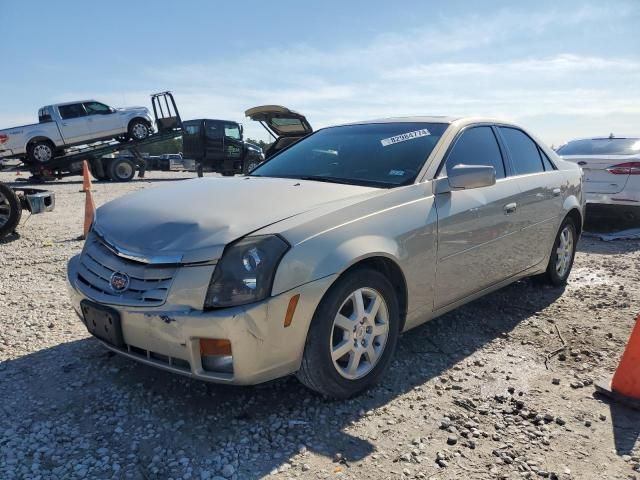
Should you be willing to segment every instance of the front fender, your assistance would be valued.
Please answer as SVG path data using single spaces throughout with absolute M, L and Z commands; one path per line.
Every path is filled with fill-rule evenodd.
M 279 266 L 274 282 L 272 294 L 276 295 L 308 282 L 335 274 L 339 274 L 366 258 L 377 257 L 386 257 L 399 264 L 402 255 L 400 245 L 392 239 L 376 235 L 364 235 L 360 237 L 350 238 L 331 248 L 325 248 L 312 242 L 308 245 L 300 245 L 286 255 Z

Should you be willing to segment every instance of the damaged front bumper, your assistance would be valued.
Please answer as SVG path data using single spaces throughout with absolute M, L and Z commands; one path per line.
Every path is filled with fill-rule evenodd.
M 185 304 L 184 297 L 188 285 L 183 284 L 191 275 L 176 275 L 166 302 L 158 307 L 135 307 L 103 304 L 118 313 L 122 330 L 123 346 L 119 347 L 103 342 L 107 348 L 140 362 L 177 373 L 212 382 L 248 385 L 260 383 L 292 373 L 299 369 L 309 326 L 317 305 L 326 291 L 335 279 L 334 275 L 311 282 L 260 302 L 243 306 L 206 311 Z M 80 318 L 84 320 L 81 304 L 83 300 L 96 301 L 80 291 L 77 285 L 77 272 L 80 256 L 76 256 L 68 263 L 68 286 L 73 306 Z M 201 339 L 215 339 L 230 342 L 230 354 L 213 358 L 201 352 Z M 289 326 L 285 327 L 284 322 L 290 300 L 294 295 L 300 295 L 293 319 Z M 212 265 L 204 276 L 212 274 Z

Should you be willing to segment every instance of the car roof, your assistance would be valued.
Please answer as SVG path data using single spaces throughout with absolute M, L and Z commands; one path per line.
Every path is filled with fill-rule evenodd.
M 93 99 L 86 99 L 84 100 L 80 100 L 65 102 L 53 104 L 47 106 L 64 106 L 74 104 L 92 102 L 97 102 L 97 100 Z M 44 108 L 46 107 L 41 107 Z
M 394 117 L 348 123 L 343 125 L 375 124 L 376 123 L 436 123 L 455 124 L 460 127 L 478 123 L 484 123 L 513 126 L 518 128 L 522 128 L 517 124 L 508 120 L 489 117 L 477 116 L 472 116 L 460 117 L 440 115 L 432 115 L 430 116 L 416 116 Z
M 566 141 L 569 142 L 585 140 L 602 140 L 625 139 L 640 139 L 640 135 L 608 135 L 604 136 L 598 136 L 586 137 L 576 138 Z

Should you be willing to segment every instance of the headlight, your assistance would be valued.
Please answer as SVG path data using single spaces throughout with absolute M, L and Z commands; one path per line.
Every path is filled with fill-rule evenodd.
M 259 301 L 269 296 L 277 267 L 281 259 L 290 247 L 281 237 L 274 235 L 248 237 L 226 247 L 222 257 L 216 266 L 210 282 L 205 302 L 205 308 L 214 308 L 235 306 Z

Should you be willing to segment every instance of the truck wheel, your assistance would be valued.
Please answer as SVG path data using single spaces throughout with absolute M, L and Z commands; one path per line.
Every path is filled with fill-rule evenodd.
M 136 171 L 136 167 L 133 161 L 126 158 L 118 158 L 111 161 L 109 167 L 108 166 L 109 177 L 112 181 L 119 182 L 126 182 L 130 181 L 134 178 Z
M 149 126 L 147 122 L 141 119 L 135 119 L 130 122 L 128 129 L 128 137 L 134 140 L 142 140 L 150 135 L 150 130 Z
M 243 165 L 243 175 L 247 175 L 260 164 L 257 160 L 250 160 Z
M 106 172 L 108 168 L 100 160 L 96 160 L 89 163 L 89 169 L 92 175 L 96 180 L 101 181 L 109 180 L 109 176 Z
M 54 148 L 51 142 L 45 140 L 35 142 L 29 145 L 28 150 L 28 157 L 31 162 L 36 163 L 44 163 L 50 161 L 54 156 Z
M 0 240 L 13 232 L 14 232 L 20 221 L 22 213 L 21 203 L 18 197 L 14 191 L 6 185 L 0 183 Z

